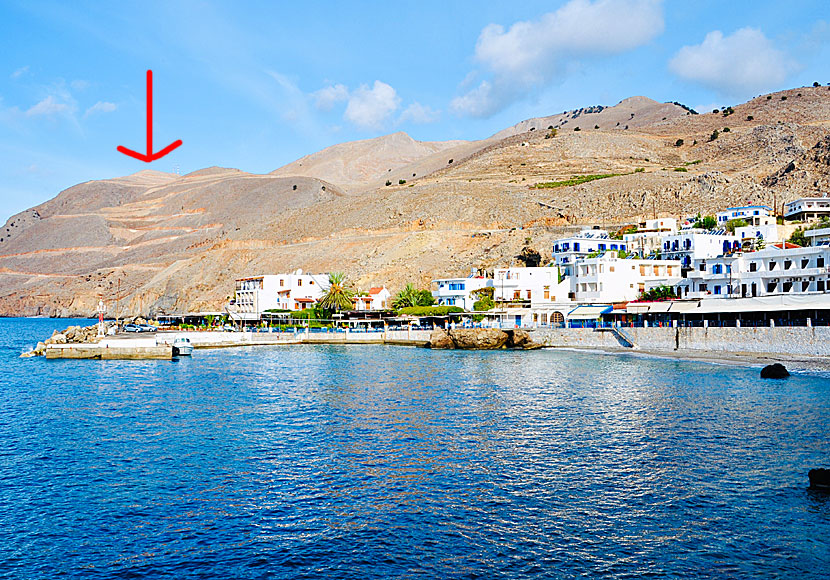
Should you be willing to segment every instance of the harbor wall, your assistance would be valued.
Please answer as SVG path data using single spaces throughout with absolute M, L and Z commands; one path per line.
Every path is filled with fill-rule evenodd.
M 735 353 L 780 354 L 818 356 L 830 356 L 830 327 L 799 327 L 718 327 L 712 328 L 692 327 L 672 328 L 668 327 L 626 328 L 620 329 L 638 348 L 654 351 L 697 351 Z M 538 329 L 529 331 L 533 340 L 547 347 L 594 348 L 618 348 L 627 346 L 610 330 L 576 329 L 563 328 L 559 329 Z

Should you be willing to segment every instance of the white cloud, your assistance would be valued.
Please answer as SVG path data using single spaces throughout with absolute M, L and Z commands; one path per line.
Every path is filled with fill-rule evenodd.
M 800 68 L 798 63 L 781 50 L 775 48 L 760 30 L 747 27 L 738 30 L 730 36 L 725 36 L 719 31 L 710 32 L 699 45 L 682 47 L 669 63 L 670 70 L 682 78 L 703 85 L 725 95 L 743 97 L 781 86 L 789 76 Z
M 18 79 L 29 71 L 29 65 L 26 65 L 14 71 L 10 76 L 10 78 L 14 79 Z
M 33 106 L 25 112 L 26 117 L 43 116 L 51 116 L 59 114 L 71 112 L 72 108 L 69 104 L 57 101 L 54 96 L 50 95 L 45 98 Z
M 418 124 L 423 124 L 432 123 L 438 121 L 440 117 L 440 111 L 435 110 L 428 106 L 422 105 L 415 101 L 404 110 L 399 119 L 399 123 L 410 122 Z
M 476 44 L 475 59 L 493 76 L 465 94 L 453 100 L 451 106 L 456 112 L 479 117 L 490 116 L 523 97 L 528 91 L 548 85 L 568 63 L 580 58 L 615 54 L 631 50 L 648 42 L 664 30 L 662 0 L 572 0 L 554 12 L 548 13 L 537 20 L 514 23 L 507 31 L 502 25 L 491 24 L 483 29 Z
M 362 85 L 350 95 L 344 115 L 344 118 L 358 127 L 367 130 L 381 130 L 400 105 L 400 100 L 395 89 L 386 83 L 376 80 L 371 90 L 367 85 Z
M 87 80 L 75 80 L 71 81 L 70 86 L 73 90 L 83 91 L 89 88 L 90 84 Z
M 325 111 L 330 111 L 336 103 L 348 100 L 349 96 L 348 88 L 342 84 L 335 84 L 322 88 L 311 95 L 315 101 L 315 106 L 319 109 Z
M 113 112 L 117 109 L 117 105 L 110 102 L 99 101 L 87 109 L 84 115 L 86 117 L 96 113 L 108 113 Z

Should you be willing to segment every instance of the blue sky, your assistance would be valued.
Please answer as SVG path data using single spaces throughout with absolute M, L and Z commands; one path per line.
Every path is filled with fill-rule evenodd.
M 31 207 L 82 181 L 126 175 L 145 168 L 185 173 L 215 164 L 263 173 L 331 144 L 404 130 L 418 140 L 479 139 L 524 119 L 593 104 L 612 105 L 629 96 L 644 95 L 660 101 L 678 101 L 703 110 L 736 103 L 765 92 L 830 80 L 830 10 L 823 0 L 737 1 L 583 0 L 505 3 L 424 0 L 417 2 L 70 2 L 5 1 L 0 11 L 0 218 Z M 154 70 L 155 150 L 181 138 L 185 144 L 166 157 L 147 165 L 116 152 L 117 145 L 144 151 L 145 70 Z

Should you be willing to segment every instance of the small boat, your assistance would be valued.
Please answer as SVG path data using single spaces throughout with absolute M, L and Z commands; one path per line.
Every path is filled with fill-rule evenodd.
M 191 356 L 194 348 L 189 338 L 185 337 L 177 337 L 174 341 L 172 346 L 173 350 L 173 356 Z

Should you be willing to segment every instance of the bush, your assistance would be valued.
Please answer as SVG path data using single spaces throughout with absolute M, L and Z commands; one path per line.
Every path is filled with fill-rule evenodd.
M 781 101 L 785 101 L 787 100 L 787 96 L 785 95 L 781 97 Z
M 667 285 L 660 285 L 645 292 L 641 293 L 639 300 L 646 301 L 657 301 L 661 300 L 672 299 L 676 297 L 675 289 Z
M 389 186 L 393 183 L 389 180 L 387 180 L 385 184 L 387 186 Z
M 402 185 L 406 183 L 406 180 L 402 179 L 399 179 L 399 185 Z
M 709 142 L 711 142 L 715 140 L 719 137 L 719 132 L 716 128 L 716 130 L 714 130 L 709 139 Z
M 645 171 L 645 169 L 641 167 L 642 168 L 636 168 L 634 171 L 634 173 L 644 173 Z
M 809 245 L 807 238 L 804 233 L 804 230 L 800 227 L 798 227 L 787 241 L 792 244 L 795 244 L 802 247 L 805 247 Z
M 771 94 L 770 96 L 769 94 L 766 98 L 767 100 L 771 100 L 772 98 Z
M 578 127 L 578 126 L 573 129 L 576 133 L 576 131 L 580 131 L 581 130 L 580 127 Z
M 734 109 L 730 106 L 725 109 L 724 109 L 722 113 L 723 117 L 726 117 L 734 113 Z
M 746 119 L 748 121 L 752 121 L 754 120 L 754 116 L 750 115 L 748 115 Z
M 486 296 L 474 302 L 473 307 L 473 311 L 485 311 L 493 309 L 495 305 L 493 298 Z
M 720 113 L 720 110 L 718 109 L 713 109 L 712 113 L 715 114 L 716 114 Z
M 452 164 L 454 161 L 454 159 L 449 159 L 448 162 L 448 164 Z
M 726 133 L 731 131 L 729 127 L 724 127 L 723 132 Z
M 731 233 L 734 233 L 735 229 L 739 227 L 744 227 L 749 224 L 743 219 L 738 218 L 736 219 L 732 219 L 726 222 L 725 228 Z
M 821 86 L 819 82 L 814 82 L 813 85 L 813 87 L 819 87 Z
M 684 145 L 684 140 L 681 138 L 680 138 L 676 140 L 675 145 L 676 147 L 680 147 Z
M 598 129 L 600 128 L 599 125 L 595 125 L 594 128 L 594 129 Z
M 675 167 L 673 170 L 673 171 L 678 172 L 686 172 L 689 170 L 685 167 Z

